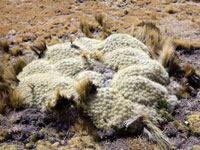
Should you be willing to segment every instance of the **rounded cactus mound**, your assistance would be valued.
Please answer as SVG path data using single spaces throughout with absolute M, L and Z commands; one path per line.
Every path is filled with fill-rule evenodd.
M 56 104 L 56 94 L 58 90 L 63 95 L 67 97 L 73 96 L 77 101 L 81 101 L 81 97 L 75 86 L 80 83 L 78 81 L 88 77 L 93 84 L 96 85 L 97 91 L 94 95 L 87 95 L 85 103 L 87 113 L 91 118 L 96 127 L 100 129 L 107 130 L 114 128 L 119 129 L 127 127 L 127 121 L 147 113 L 150 119 L 156 122 L 157 119 L 160 119 L 160 114 L 155 110 L 158 103 L 163 101 L 168 103 L 169 109 L 177 104 L 176 98 L 169 96 L 168 92 L 165 86 L 169 83 L 169 78 L 168 74 L 162 66 L 157 61 L 150 59 L 148 48 L 141 42 L 127 34 L 114 34 L 103 41 L 86 38 L 80 38 L 71 43 L 58 44 L 53 46 L 48 47 L 47 51 L 42 59 L 35 60 L 25 67 L 18 77 L 20 81 L 17 90 L 21 91 L 25 106 L 30 107 L 35 107 L 44 109 L 47 107 L 54 107 Z M 103 53 L 95 58 L 90 55 L 99 52 Z M 137 121 L 132 121 L 136 124 Z

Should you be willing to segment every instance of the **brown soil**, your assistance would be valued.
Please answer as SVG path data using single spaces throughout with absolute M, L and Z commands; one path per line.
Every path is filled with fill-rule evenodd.
M 200 45 L 200 4 L 198 1 L 174 0 L 150 0 L 142 1 L 132 0 L 132 2 L 125 1 L 103 0 L 96 1 L 94 0 L 0 0 L 0 39 L 7 39 L 11 42 L 10 51 L 12 51 L 16 45 L 23 51 L 22 55 L 29 53 L 29 46 L 44 39 L 48 45 L 69 41 L 71 37 L 72 39 L 85 35 L 81 31 L 79 27 L 81 21 L 86 21 L 91 23 L 95 23 L 95 15 L 100 13 L 105 15 L 105 21 L 108 29 L 114 33 L 130 33 L 132 30 L 134 35 L 139 24 L 143 21 L 150 21 L 154 23 L 160 28 L 162 32 L 174 39 L 186 40 L 195 45 Z M 11 111 L 5 115 L 0 115 L 0 125 L 1 135 L 3 134 L 3 139 L 0 138 L 0 143 L 3 142 L 9 144 L 20 144 L 19 149 L 23 149 L 27 148 L 27 143 L 34 142 L 39 140 L 46 141 L 57 142 L 62 146 L 67 145 L 67 141 L 75 134 L 68 129 L 76 122 L 73 118 L 77 118 L 78 114 L 75 112 L 71 113 L 70 117 L 63 119 L 59 118 L 56 113 L 48 112 L 41 112 L 36 109 L 26 109 L 17 112 Z M 185 98 L 180 98 L 180 104 L 174 112 L 170 121 L 166 119 L 166 123 L 160 127 L 174 144 L 176 149 L 187 150 L 192 150 L 195 145 L 199 145 L 200 141 L 200 135 L 192 133 L 186 118 L 194 112 L 200 112 L 200 90 L 196 88 L 189 92 L 190 96 Z M 124 137 L 116 136 L 102 141 L 103 148 L 111 150 L 131 149 L 129 144 L 132 139 L 137 137 L 133 135 Z M 183 69 L 184 60 L 187 60 L 200 71 L 200 50 L 198 48 L 187 53 L 181 49 L 179 51 L 181 55 L 181 68 Z M 186 80 L 182 71 L 175 75 L 175 80 L 179 84 L 183 86 L 183 82 Z M 173 5 L 174 13 L 169 13 L 165 11 L 165 6 Z M 28 148 L 35 149 L 34 144 Z M 9 60 L 16 59 L 13 55 Z M 99 32 L 95 32 L 94 35 L 99 35 Z M 0 58 L 2 58 L 2 52 L 0 52 Z M 179 123 L 177 126 L 177 120 Z

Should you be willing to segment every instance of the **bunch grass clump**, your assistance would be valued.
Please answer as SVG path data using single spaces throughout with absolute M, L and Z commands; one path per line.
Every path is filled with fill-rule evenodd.
M 101 14 L 97 14 L 95 16 L 95 20 L 100 24 L 98 25 L 103 26 L 105 16 Z
M 9 53 L 10 46 L 10 42 L 7 40 L 1 40 L 0 43 L 0 50 L 5 53 Z
M 162 65 L 166 68 L 167 67 L 169 62 L 170 62 L 170 60 L 173 56 L 175 52 L 174 49 L 174 45 L 172 44 L 172 40 L 171 39 L 167 39 L 164 44 L 163 47 L 163 49 L 161 55 L 161 59 L 160 57 L 161 61 L 160 59 Z
M 18 109 L 22 106 L 23 100 L 23 99 L 20 94 L 19 92 L 14 89 L 9 91 L 9 96 L 10 100 L 9 101 L 11 102 L 9 102 L 11 106 L 14 110 Z
M 172 148 L 172 146 L 167 137 L 163 135 L 162 131 L 157 127 L 154 123 L 147 119 L 144 119 L 145 125 L 146 125 L 146 129 L 150 132 L 147 132 L 150 134 L 149 137 L 153 138 L 154 142 L 155 140 L 156 142 L 160 148 L 162 150 L 168 150 Z
M 16 56 L 18 56 L 22 54 L 22 52 L 19 46 L 14 46 L 11 51 L 11 55 Z
M 78 83 L 75 87 L 76 90 L 79 95 L 81 100 L 85 102 L 87 97 L 87 94 L 88 96 L 92 88 L 92 83 L 89 77 L 85 77 L 87 78 L 84 78 L 78 82 Z
M 173 14 L 178 12 L 178 9 L 171 5 L 169 5 L 165 7 L 165 12 L 170 13 L 168 14 Z
M 128 143 L 129 150 L 159 150 L 159 148 L 156 144 L 152 144 L 152 143 L 146 140 L 141 137 L 138 137 L 132 140 Z
M 139 24 L 141 27 L 138 32 L 138 39 L 142 41 L 143 43 L 149 47 L 150 55 L 151 53 L 152 58 L 157 60 L 161 63 L 164 68 L 168 68 L 167 69 L 169 73 L 179 68 L 179 65 L 180 61 L 179 56 L 175 50 L 176 45 L 174 44 L 174 40 L 168 38 L 161 33 L 159 28 L 154 24 L 150 22 L 141 22 L 143 23 Z
M 27 63 L 26 60 L 21 57 L 19 57 L 12 66 L 7 67 L 3 66 L 1 70 L 2 72 L 1 76 L 0 77 L 0 113 L 3 113 L 7 110 L 5 109 L 11 108 L 15 110 L 16 110 L 22 106 L 23 99 L 22 98 L 19 92 L 15 90 L 15 88 L 19 81 L 17 78 L 17 75 L 22 71 L 23 67 L 25 67 Z
M 195 69 L 197 68 L 195 68 L 190 65 L 189 65 L 188 61 L 185 61 L 184 65 L 185 77 L 187 78 L 188 82 L 192 87 L 196 88 L 200 87 L 200 73 L 197 73 L 199 72 Z
M 4 69 L 3 76 L 4 80 L 6 80 L 8 82 L 16 82 L 16 83 L 20 81 L 17 79 L 17 76 L 27 64 L 26 60 L 24 58 L 20 57 L 16 60 L 16 61 L 14 65 L 11 66 Z
M 156 59 L 158 56 L 160 52 L 161 46 L 162 48 L 163 38 L 159 29 L 156 25 L 150 22 L 142 22 L 142 23 L 138 25 L 141 26 L 140 30 L 138 32 L 138 39 L 141 41 L 150 48 L 150 52 L 153 58 Z
M 92 23 L 88 23 L 85 21 L 81 21 L 79 26 L 81 30 L 85 35 L 86 37 L 90 38 L 94 38 L 93 34 L 94 32 L 98 32 L 101 31 L 101 33 L 100 38 L 105 39 L 109 36 L 110 36 L 112 32 L 110 31 L 108 27 L 108 23 L 105 20 L 105 16 L 102 14 L 96 14 L 95 17 L 95 21 L 97 22 Z
M 44 52 L 47 50 L 47 46 L 45 41 L 42 41 L 42 42 L 36 45 L 31 46 L 30 49 L 39 57 L 37 58 L 42 58 L 44 56 Z
M 93 38 L 92 33 L 93 32 L 97 29 L 97 25 L 95 24 L 88 23 L 84 21 L 81 21 L 80 26 L 81 31 L 87 36 L 85 37 L 92 38 Z

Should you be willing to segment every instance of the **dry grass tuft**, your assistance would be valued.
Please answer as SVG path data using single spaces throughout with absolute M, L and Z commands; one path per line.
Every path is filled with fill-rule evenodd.
M 157 19 L 156 12 L 152 12 L 151 14 L 151 18 L 152 20 L 156 20 Z
M 92 23 L 88 23 L 85 21 L 81 21 L 79 26 L 81 30 L 85 35 L 86 37 L 90 38 L 94 38 L 94 36 L 92 34 L 95 32 L 101 32 L 101 33 L 100 37 L 96 37 L 99 38 L 104 39 L 111 35 L 112 33 L 109 28 L 108 25 L 107 21 L 106 23 L 105 20 L 105 16 L 101 14 L 96 14 L 95 17 L 95 21 L 97 22 Z
M 171 5 L 169 5 L 165 7 L 165 12 L 170 13 L 168 14 L 173 14 L 178 12 L 178 9 Z
M 95 16 L 95 20 L 100 24 L 98 25 L 103 26 L 103 25 L 104 21 L 103 23 L 105 16 L 101 14 L 97 14 Z
M 16 60 L 16 61 L 14 65 L 13 66 L 14 69 L 17 76 L 19 73 L 20 73 L 27 64 L 27 62 L 24 58 L 20 57 Z
M 17 92 L 13 87 L 12 89 L 10 85 L 8 84 L 10 83 L 4 82 L 5 83 L 0 83 L 1 84 L 0 95 L 0 113 L 4 113 L 10 109 L 8 108 L 12 108 L 12 109 L 16 110 L 22 106 L 23 99 L 21 97 L 19 92 Z
M 44 53 L 47 49 L 47 46 L 45 41 L 44 41 L 39 44 L 31 46 L 30 49 L 37 55 L 38 55 L 39 58 L 42 58 L 44 54 Z
M 173 42 L 177 50 L 186 49 L 188 50 L 192 48 L 194 46 L 188 41 L 175 39 L 174 41 L 173 39 Z
M 10 46 L 10 42 L 7 40 L 1 40 L 0 43 L 0 50 L 5 53 L 9 53 Z
M 102 31 L 102 36 L 101 34 L 102 39 L 106 39 L 108 37 L 113 33 L 109 30 L 108 25 L 105 21 L 103 24 Z
M 190 53 L 194 50 L 196 50 L 200 49 L 200 44 L 198 43 L 192 43 L 189 41 L 176 39 L 174 40 L 173 41 L 173 42 L 176 48 L 176 50 L 183 50 L 185 54 L 186 53 Z
M 78 82 L 78 83 L 75 87 L 76 90 L 80 97 L 83 102 L 85 102 L 87 97 L 89 94 L 92 88 L 92 83 L 89 77 L 85 77 L 87 78 L 84 78 Z
M 165 137 L 161 130 L 149 120 L 147 119 L 144 120 L 145 125 L 146 123 L 147 129 L 146 128 L 144 129 L 148 131 L 149 137 L 153 138 L 156 142 L 158 145 L 160 149 L 161 150 L 168 150 L 172 148 L 172 146 L 170 142 L 168 141 L 167 137 Z
M 176 91 L 176 97 L 177 95 L 178 99 L 183 99 L 181 98 L 188 99 L 190 96 L 191 90 L 190 89 L 186 83 L 184 83 L 184 85 L 178 89 L 177 93 Z
M 179 63 L 180 65 L 180 57 L 179 53 L 175 52 L 172 56 L 169 62 L 169 64 L 167 68 L 167 72 L 168 71 L 170 75 L 177 71 L 181 69 Z
M 19 109 L 22 105 L 23 100 L 20 94 L 20 93 L 15 90 L 10 90 L 9 93 L 10 103 L 11 107 L 15 110 Z
M 2 92 L 3 93 L 7 93 L 5 92 L 9 91 L 10 87 L 8 83 L 4 82 L 0 82 L 0 96 Z
M 160 58 L 160 61 L 162 65 L 166 68 L 169 64 L 170 60 L 172 59 L 175 52 L 173 44 L 171 39 L 166 39 L 166 41 L 165 41 L 163 46 L 162 51 Z
M 87 52 L 83 51 L 81 54 L 81 57 L 85 59 L 86 60 L 88 60 L 88 56 Z
M 85 34 L 85 36 L 89 38 L 93 38 L 92 33 L 93 32 L 97 29 L 98 29 L 98 26 L 96 24 L 92 24 L 85 22 L 81 21 L 80 26 L 81 31 Z
M 3 100 L 1 98 L 0 100 L 0 114 L 2 114 L 4 110 L 5 106 L 5 104 Z
M 9 83 L 14 82 L 18 83 L 19 81 L 17 78 L 17 76 L 13 67 L 9 67 L 5 69 L 3 73 L 3 76 L 4 80 L 7 80 L 5 81 Z
M 93 55 L 92 53 L 90 57 L 96 60 L 101 61 L 103 57 L 103 53 L 99 51 L 96 51 Z
M 136 138 L 132 140 L 128 143 L 129 150 L 159 150 L 159 147 L 157 145 L 153 144 L 146 140 L 141 138 L 142 137 L 137 137 L 139 138 Z
M 2 58 L 1 62 L 4 64 L 5 64 L 9 61 L 10 57 L 10 55 L 6 53 L 5 53 Z
M 184 65 L 185 76 L 188 77 L 193 73 L 195 72 L 195 69 L 189 65 L 188 61 L 186 61 L 185 60 Z
M 9 67 L 5 68 L 2 76 L 4 80 L 10 83 L 10 82 L 14 82 L 18 83 L 19 79 L 18 81 L 17 76 L 22 70 L 26 65 L 27 64 L 26 60 L 21 57 L 19 57 L 16 61 L 14 65 Z
M 14 46 L 11 51 L 11 55 L 15 56 L 22 55 L 22 52 L 19 46 Z
M 70 130 L 72 131 L 70 132 L 75 132 L 75 134 L 80 136 L 87 135 L 91 135 L 94 139 L 98 139 L 98 137 L 96 129 L 93 124 L 91 120 L 87 117 L 80 117 L 72 127 Z
M 53 109 L 57 111 L 61 111 L 64 109 L 62 108 L 69 110 L 69 109 L 72 105 L 75 106 L 74 96 L 68 97 L 66 97 L 60 93 L 60 89 L 58 88 L 56 91 L 56 100 L 55 98 L 56 103 L 54 107 L 53 108 Z M 48 108 L 52 108 L 53 107 L 51 106 Z
M 190 85 L 195 88 L 199 88 L 200 86 L 200 75 L 197 71 L 196 68 L 193 67 L 189 65 L 188 61 L 185 61 L 184 65 L 185 77 L 187 78 L 189 85 Z
M 179 56 L 175 51 L 175 47 L 172 39 L 165 37 L 167 36 L 162 35 L 158 27 L 156 27 L 156 25 L 150 22 L 145 23 L 145 22 L 140 23 L 142 24 L 138 24 L 143 27 L 139 29 L 138 34 L 138 39 L 142 41 L 143 43 L 149 47 L 149 51 L 153 59 L 155 59 L 159 61 L 163 66 L 163 67 L 167 68 L 168 72 L 177 71 L 174 69 L 178 69 L 179 67 Z
M 163 42 L 164 40 L 163 41 L 163 36 L 162 36 L 158 27 L 156 27 L 156 25 L 150 22 L 143 22 L 138 25 L 142 27 L 138 32 L 138 39 L 141 41 L 150 48 L 150 52 L 153 58 L 156 59 L 157 59 L 160 53 L 159 51 L 162 49 Z

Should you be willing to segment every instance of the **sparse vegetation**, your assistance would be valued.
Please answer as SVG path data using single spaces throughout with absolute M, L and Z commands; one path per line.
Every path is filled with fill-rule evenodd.
M 87 52 L 83 51 L 81 54 L 81 57 L 85 59 L 86 61 L 88 59 L 88 55 Z
M 2 61 L 0 61 L 4 64 L 5 64 L 9 61 L 10 57 L 10 55 L 6 53 L 5 53 L 2 58 Z
M 166 68 L 169 64 L 170 60 L 173 58 L 174 52 L 175 54 L 173 43 L 172 45 L 171 39 L 166 39 L 165 43 L 164 41 L 163 49 L 161 55 L 161 59 L 160 57 L 161 61 L 160 59 L 162 65 Z
M 22 52 L 19 46 L 14 46 L 11 51 L 11 55 L 16 56 L 23 54 L 22 53 Z
M 95 16 L 95 20 L 100 24 L 98 25 L 103 26 L 103 25 L 104 21 L 103 23 L 105 16 L 101 14 L 97 14 Z
M 16 83 L 18 82 L 17 75 L 22 71 L 23 67 L 25 67 L 27 63 L 22 57 L 19 57 L 16 61 L 14 65 L 6 68 L 4 69 L 3 76 L 4 80 L 10 83 L 11 82 L 16 82 Z
M 30 49 L 39 57 L 37 58 L 42 58 L 44 54 L 44 53 L 47 49 L 47 47 L 45 41 L 42 42 L 42 43 L 35 45 L 31 46 Z
M 23 100 L 19 92 L 15 90 L 10 90 L 9 93 L 10 102 L 9 102 L 12 108 L 15 110 L 21 107 L 22 105 Z
M 184 66 L 185 75 L 187 79 L 189 84 L 193 87 L 197 87 L 196 88 L 200 87 L 200 75 L 196 70 L 195 68 L 189 65 L 188 61 L 185 61 Z
M 80 24 L 80 28 L 82 32 L 87 36 L 85 37 L 92 38 L 93 38 L 92 33 L 93 32 L 95 31 L 98 26 L 99 25 L 93 24 L 92 24 L 82 21 Z
M 4 52 L 5 53 L 9 53 L 10 46 L 10 42 L 7 40 L 1 40 L 0 43 L 0 51 Z
M 103 57 L 103 53 L 99 51 L 96 52 L 90 56 L 92 58 L 96 60 L 101 61 Z
M 87 78 L 84 78 L 78 82 L 75 86 L 75 88 L 80 97 L 81 100 L 78 102 L 77 101 L 77 105 L 78 109 L 83 109 L 81 110 L 86 111 L 86 106 L 85 104 L 87 97 L 90 93 L 92 89 L 92 83 L 89 77 L 85 77 Z
M 21 119 L 11 114 L 24 114 L 24 111 L 7 113 L 11 110 L 17 110 L 20 106 L 21 102 L 20 95 L 15 89 L 18 81 L 16 77 L 23 68 L 23 63 L 13 66 L 12 62 L 17 58 L 13 57 L 28 54 L 28 58 L 30 53 L 24 50 L 29 49 L 29 45 L 37 38 L 45 39 L 47 45 L 53 45 L 62 41 L 66 42 L 71 35 L 74 39 L 82 36 L 77 21 L 84 20 L 82 24 L 91 24 L 80 26 L 81 30 L 87 37 L 99 39 L 105 39 L 112 33 L 127 33 L 131 30 L 131 35 L 135 37 L 138 23 L 142 20 L 152 20 L 161 31 L 151 31 L 149 35 L 144 35 L 144 44 L 149 44 L 150 52 L 153 58 L 158 60 L 166 69 L 177 84 L 176 90 L 181 86 L 176 94 L 181 104 L 173 117 L 182 121 L 173 121 L 178 130 L 169 129 L 169 133 L 173 132 L 173 137 L 167 133 L 172 141 L 181 149 L 200 149 L 198 144 L 193 146 L 194 142 L 199 141 L 196 131 L 199 123 L 199 117 L 189 115 L 194 115 L 191 111 L 198 111 L 199 106 L 194 106 L 198 103 L 200 80 L 200 74 L 192 63 L 196 62 L 199 66 L 199 32 L 198 27 L 200 23 L 198 16 L 198 4 L 199 0 L 192 0 L 193 2 L 183 0 L 177 1 L 149 1 L 127 0 L 117 0 L 101 2 L 94 0 L 63 1 L 57 0 L 42 2 L 38 0 L 30 0 L 30 4 L 24 1 L 17 1 L 17 18 L 16 15 L 16 2 L 12 1 L 5 2 L 1 1 L 1 33 L 0 48 L 1 60 L 3 68 L 0 75 L 0 149 L 16 149 L 20 148 L 35 149 L 103 149 L 94 139 L 91 128 L 87 120 L 78 120 L 75 125 L 69 121 L 62 124 L 57 123 L 56 119 L 50 115 L 46 116 L 44 111 L 39 118 L 34 112 L 26 108 L 25 112 L 29 111 L 29 114 L 34 116 L 29 120 L 22 116 Z M 147 140 L 144 136 L 133 139 L 129 142 L 129 149 L 157 150 L 161 149 L 158 145 L 154 143 L 157 136 L 150 134 L 153 142 Z M 50 127 L 57 132 L 57 128 L 61 128 L 63 135 L 53 135 L 36 132 L 35 137 L 40 139 L 38 143 L 33 140 L 26 144 L 23 139 L 27 137 L 26 132 L 32 132 L 32 128 L 35 128 L 35 124 L 39 124 L 37 127 L 41 126 L 46 129 Z M 108 149 L 126 149 L 127 145 L 126 141 L 132 137 L 124 137 L 118 140 L 118 135 L 101 143 L 109 146 Z M 72 97 L 64 97 L 58 88 L 55 107 L 57 110 L 64 109 L 68 109 L 67 105 L 76 105 Z M 81 55 L 83 59 L 88 61 L 92 58 L 100 62 L 103 56 L 102 52 L 97 52 L 93 54 L 83 52 Z M 77 105 L 85 109 L 84 103 L 87 99 L 88 92 L 81 85 L 77 84 L 79 88 L 82 101 Z M 43 56 L 44 52 L 39 50 L 40 44 L 34 44 L 32 51 L 41 59 Z M 171 117 L 169 113 L 161 109 L 161 115 L 171 122 Z M 166 34 L 173 38 L 179 39 L 171 40 L 160 34 L 167 27 Z M 6 119 L 11 117 L 15 117 L 15 122 L 4 125 Z M 73 50 L 81 50 L 82 46 L 78 48 L 73 42 L 72 38 L 70 40 Z M 18 124 L 20 128 L 11 134 L 12 126 Z M 32 90 L 36 89 L 32 83 L 27 83 Z M 170 126 L 162 124 L 162 131 Z M 69 132 L 66 127 L 68 123 L 72 126 Z M 184 65 L 182 61 L 189 55 Z M 165 144 L 159 144 L 165 149 Z M 47 127 L 43 119 L 48 123 Z M 162 136 L 156 139 L 162 140 Z M 172 83 L 168 88 L 171 90 Z M 191 117 L 195 124 L 190 121 Z M 96 14 L 93 19 L 92 14 Z M 90 69 L 95 69 L 92 65 Z M 71 115 L 67 113 L 67 118 Z M 29 137 L 26 141 L 33 138 Z M 115 145 L 115 148 L 109 145 Z M 190 123 L 186 124 L 187 120 Z M 26 16 L 24 14 L 26 9 Z
M 17 75 L 22 71 L 23 67 L 25 67 L 27 63 L 26 62 L 22 57 L 19 57 L 13 65 L 8 67 L 3 67 L 2 70 L 2 74 L 0 77 L 0 101 L 1 99 L 0 106 L 0 112 L 2 113 L 4 112 L 4 108 L 10 107 L 14 109 L 15 110 L 21 107 L 23 100 L 20 95 L 20 93 L 15 90 L 15 86 L 16 86 L 19 80 L 17 79 Z
M 146 125 L 148 130 L 150 131 L 149 133 L 151 134 L 150 137 L 154 137 L 153 138 L 159 146 L 160 149 L 163 150 L 167 150 L 172 148 L 172 146 L 170 142 L 168 141 L 167 137 L 165 137 L 160 129 L 150 121 L 146 119 L 144 121 Z
M 112 32 L 109 30 L 107 22 L 105 22 L 105 16 L 101 14 L 96 14 L 95 17 L 95 21 L 97 22 L 93 23 L 88 23 L 84 21 L 81 21 L 79 26 L 81 30 L 85 35 L 85 36 L 90 38 L 94 38 L 94 35 L 93 37 L 92 33 L 101 31 L 101 33 L 100 38 L 104 39 L 108 37 L 110 35 L 111 35 Z
M 174 72 L 172 71 L 176 71 L 180 68 L 179 65 L 180 61 L 179 56 L 175 51 L 175 47 L 172 39 L 168 38 L 161 33 L 158 27 L 156 27 L 156 25 L 150 22 L 142 22 L 142 23 L 138 25 L 143 27 L 138 30 L 138 39 L 140 39 L 143 43 L 149 47 L 150 51 L 150 53 L 153 59 L 157 59 L 163 66 L 163 67 L 167 68 L 167 71 L 171 74 Z
M 153 58 L 156 59 L 158 58 L 160 51 L 162 48 L 163 42 L 163 38 L 158 27 L 156 27 L 156 25 L 150 22 L 142 22 L 142 23 L 138 25 L 141 26 L 141 27 L 138 32 L 138 39 L 140 40 L 146 45 L 150 48 L 150 52 Z
M 157 18 L 156 13 L 154 12 L 151 13 L 151 18 L 152 20 L 156 20 Z
M 89 77 L 85 77 L 87 78 L 84 78 L 78 82 L 79 83 L 75 86 L 76 90 L 78 93 L 82 101 L 85 102 L 87 97 L 89 94 L 92 88 L 92 83 Z
M 168 14 L 173 14 L 178 12 L 178 9 L 171 5 L 169 5 L 165 7 L 165 12 L 170 13 Z
M 129 150 L 159 150 L 159 147 L 155 144 L 151 143 L 145 139 L 142 139 L 141 137 L 137 137 L 139 138 L 136 138 L 132 140 L 128 143 Z

